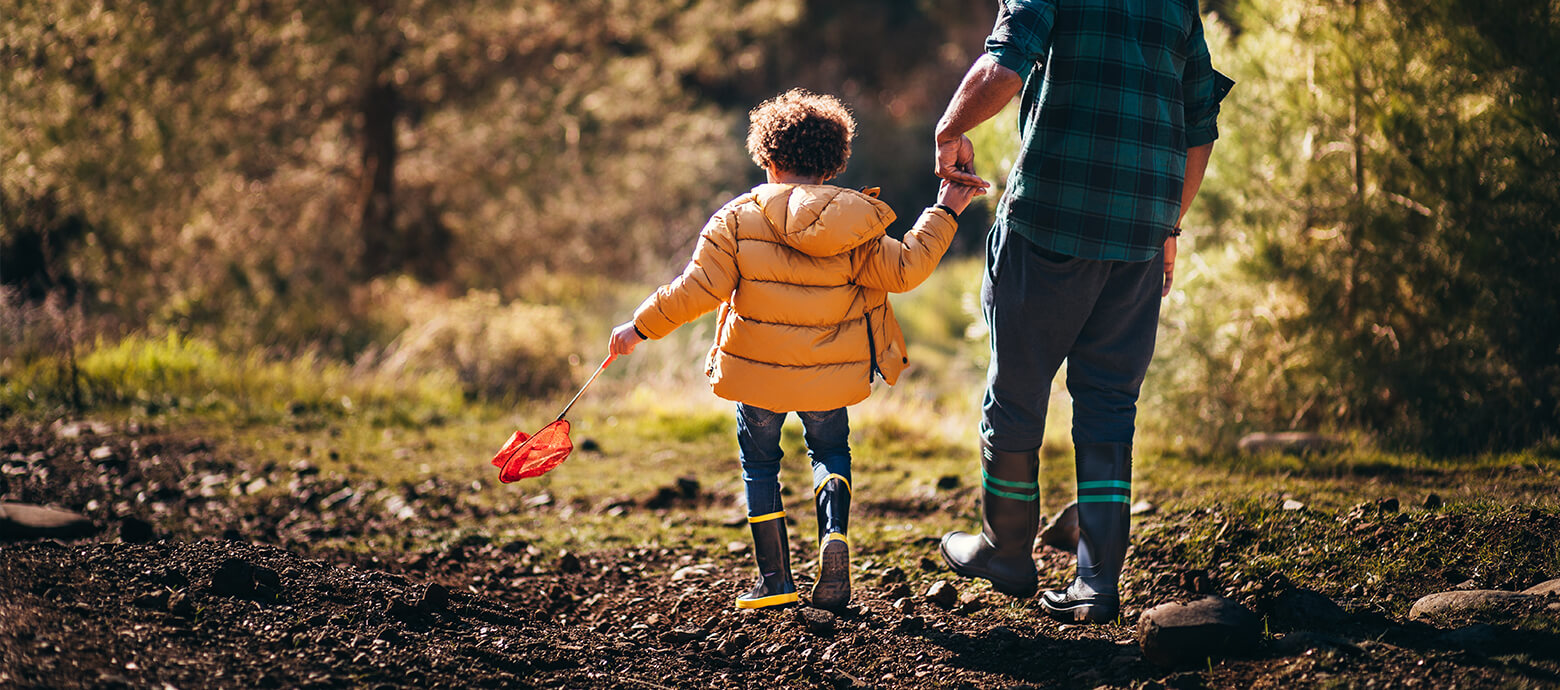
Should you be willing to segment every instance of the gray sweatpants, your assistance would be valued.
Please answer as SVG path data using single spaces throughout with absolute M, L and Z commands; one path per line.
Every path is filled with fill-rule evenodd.
M 1135 426 L 1136 401 L 1154 348 L 1163 281 L 1163 255 L 1144 262 L 1094 261 L 1049 252 L 996 223 L 988 238 L 982 304 L 990 330 L 992 353 L 982 411 L 981 435 L 994 448 L 1020 452 L 1041 446 L 1051 383 L 1064 359 L 1068 364 L 1067 386 L 1073 400 L 1073 443 L 1132 443 Z

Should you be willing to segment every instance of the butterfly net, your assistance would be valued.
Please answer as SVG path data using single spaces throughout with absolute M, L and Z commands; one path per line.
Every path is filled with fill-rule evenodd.
M 509 483 L 525 478 L 539 476 L 551 470 L 565 460 L 573 448 L 569 435 L 570 423 L 561 419 L 549 424 L 532 436 L 518 430 L 492 459 L 492 464 L 500 468 L 500 482 Z

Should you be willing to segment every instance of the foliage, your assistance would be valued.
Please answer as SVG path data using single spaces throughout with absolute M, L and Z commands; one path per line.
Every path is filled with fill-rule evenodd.
M 1369 429 L 1389 444 L 1415 444 L 1443 454 L 1529 445 L 1555 433 L 1560 411 L 1560 334 L 1551 315 L 1560 312 L 1558 275 L 1549 267 L 1560 246 L 1560 147 L 1550 119 L 1528 115 L 1556 98 L 1553 82 L 1530 76 L 1543 65 L 1488 57 L 1514 27 L 1472 30 L 1450 3 L 1412 12 L 1385 1 L 1333 2 L 1303 7 L 1252 0 L 1240 6 L 1241 37 L 1215 49 L 1216 60 L 1239 84 L 1225 105 L 1215 165 L 1193 210 L 1199 243 L 1191 274 L 1182 274 L 1186 300 L 1169 304 L 1159 372 L 1150 384 L 1182 421 L 1177 431 L 1207 446 L 1250 428 L 1332 427 Z M 1560 35 L 1560 17 L 1537 10 L 1523 29 Z
M 403 281 L 376 303 L 398 305 L 409 324 L 373 366 L 381 376 L 396 378 L 425 376 L 454 370 L 466 399 L 510 400 L 534 397 L 569 385 L 572 372 L 570 362 L 576 334 L 563 308 L 514 302 L 504 304 L 495 292 L 475 292 L 451 299 L 417 290 L 412 281 Z
M 384 0 L 355 4 L 273 0 L 120 4 L 66 0 L 19 4 L 0 13 L 0 280 L 7 316 L 27 326 L 0 336 L 7 376 L 48 363 L 60 383 L 80 383 L 75 357 L 96 334 L 178 333 L 227 353 L 316 353 L 335 362 L 360 361 L 363 374 L 458 372 L 460 392 L 481 398 L 532 394 L 565 385 L 566 340 L 599 324 L 600 283 L 675 275 L 712 208 L 760 179 L 741 152 L 743 113 L 756 102 L 792 85 L 838 94 L 855 109 L 861 132 L 842 185 L 879 185 L 905 221 L 932 199 L 929 130 L 990 26 L 991 7 L 946 0 L 689 0 Z M 1546 0 L 1332 0 L 1303 6 L 1268 0 L 1204 1 L 1215 63 L 1239 82 L 1224 108 L 1215 160 L 1188 225 L 1178 289 L 1166 305 L 1162 341 L 1142 405 L 1155 435 L 1207 449 L 1256 428 L 1360 428 L 1387 442 L 1449 453 L 1529 445 L 1555 435 L 1560 397 L 1560 276 L 1549 267 L 1560 248 L 1560 13 Z M 896 301 L 924 370 L 954 370 L 978 347 L 965 323 L 971 284 Z M 981 170 L 999 181 L 1016 139 L 1015 117 L 1004 113 L 976 133 Z M 978 255 L 985 208 L 967 213 L 956 248 Z M 48 393 L 51 400 L 81 400 L 77 391 Z
M 160 3 L 113 7 L 84 2 L 25 6 L 0 18 L 0 92 L 7 104 L 0 126 L 6 164 L 0 168 L 0 245 L 8 259 L 28 254 L 0 279 L 45 290 L 79 282 L 96 309 L 188 330 L 201 329 L 230 343 L 266 342 L 297 348 L 316 343 L 348 355 L 388 335 L 360 329 L 360 285 L 377 274 L 402 272 L 459 286 L 498 289 L 532 271 L 641 269 L 645 261 L 683 247 L 691 235 L 666 233 L 665 227 L 697 228 L 717 200 L 743 187 L 741 147 L 731 145 L 734 116 L 703 104 L 683 81 L 691 72 L 725 74 L 729 56 L 796 14 L 790 1 L 669 3 L 388 0 L 363 6 L 284 1 L 264 3 Z

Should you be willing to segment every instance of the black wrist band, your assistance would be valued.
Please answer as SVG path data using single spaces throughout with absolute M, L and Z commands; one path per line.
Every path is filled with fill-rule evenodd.
M 1182 234 L 1182 228 L 1178 227 L 1173 227 L 1169 234 L 1170 237 L 1180 237 Z
M 637 336 L 644 340 L 648 340 L 648 337 L 639 330 L 634 324 L 633 329 Z
M 934 205 L 934 208 L 940 209 L 952 216 L 955 221 L 957 221 L 959 217 L 959 213 L 954 211 L 952 208 L 944 204 L 939 203 Z

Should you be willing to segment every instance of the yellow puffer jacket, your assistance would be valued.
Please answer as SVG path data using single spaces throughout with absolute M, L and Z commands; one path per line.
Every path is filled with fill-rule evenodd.
M 679 278 L 654 292 L 636 311 L 634 324 L 647 338 L 658 339 L 714 308 L 720 307 L 715 343 L 708 356 L 706 372 L 716 396 L 777 412 L 828 410 L 860 402 L 869 396 L 874 367 L 891 386 L 908 363 L 903 335 L 887 299 L 887 293 L 909 291 L 929 276 L 950 244 L 958 224 L 944 209 L 926 209 L 901 243 L 883 232 L 895 218 L 893 210 L 872 195 L 830 185 L 763 184 L 727 203 L 714 214 L 703 229 L 692 260 Z

